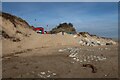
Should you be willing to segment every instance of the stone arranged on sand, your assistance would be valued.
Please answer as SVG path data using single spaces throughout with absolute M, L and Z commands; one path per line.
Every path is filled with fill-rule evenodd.
M 47 72 L 42 72 L 38 73 L 38 77 L 43 78 L 49 78 L 57 75 L 55 74 L 57 73 L 52 72 L 48 70 Z
M 30 76 L 40 78 L 51 78 L 52 76 L 52 78 L 56 76 L 57 74 L 54 72 L 47 70 L 49 71 L 42 71 L 38 73 L 39 72 L 32 71 L 23 75 L 22 74 L 17 77 L 20 78 L 24 78 L 28 76 L 29 77 Z
M 67 51 L 69 53 L 68 57 L 72 58 L 74 61 L 82 63 L 88 63 L 92 62 L 103 61 L 107 59 L 105 56 L 101 55 L 87 54 L 83 53 L 85 54 L 81 54 L 81 52 L 80 54 L 81 48 L 69 48 L 65 49 L 60 49 L 57 51 L 62 52 L 63 52 Z M 95 50 L 87 49 L 87 51 L 93 51 Z M 76 62 L 72 62 L 70 63 L 74 63 Z M 101 47 L 100 50 L 102 49 Z M 106 49 L 106 48 L 105 47 L 105 49 Z M 107 50 L 108 50 L 108 49 L 107 48 Z

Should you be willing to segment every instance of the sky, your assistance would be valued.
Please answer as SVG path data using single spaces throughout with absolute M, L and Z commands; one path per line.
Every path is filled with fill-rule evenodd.
M 81 31 L 92 33 L 90 34 L 95 34 L 99 36 L 114 38 L 117 38 L 118 34 L 118 3 L 116 2 L 3 2 L 2 5 L 2 11 L 5 12 L 15 15 L 22 18 L 27 21 L 30 25 L 32 25 L 36 27 L 44 27 L 46 31 L 47 30 L 50 30 L 55 27 L 61 23 L 67 22 L 68 23 L 72 23 L 78 32 L 83 32 Z M 48 28 L 47 26 L 48 24 Z

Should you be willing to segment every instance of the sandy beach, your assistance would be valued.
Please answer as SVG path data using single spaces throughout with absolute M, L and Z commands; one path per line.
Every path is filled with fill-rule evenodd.
M 15 52 L 14 55 L 7 56 L 3 58 L 2 64 L 3 70 L 3 78 L 42 78 L 117 78 L 118 76 L 118 49 L 116 45 L 112 46 L 94 47 L 73 46 L 72 46 L 51 46 L 41 47 L 33 49 L 28 49 L 24 51 L 19 52 Z M 82 62 L 74 60 L 73 58 L 69 57 L 70 53 L 71 52 L 67 51 L 60 52 L 60 49 L 67 49 L 69 48 L 78 48 L 79 52 L 78 54 L 78 58 L 82 60 Z M 102 56 L 106 58 L 105 60 L 97 60 L 97 58 L 93 59 L 94 60 L 88 59 L 87 60 L 85 56 L 92 56 L 90 55 L 97 56 Z M 95 73 L 92 72 L 92 68 L 88 67 L 83 67 L 84 64 L 90 64 L 94 66 L 97 69 Z M 43 74 L 41 74 L 41 72 L 46 72 Z M 86 61 L 83 60 L 85 57 Z M 54 72 L 54 76 L 53 74 Z

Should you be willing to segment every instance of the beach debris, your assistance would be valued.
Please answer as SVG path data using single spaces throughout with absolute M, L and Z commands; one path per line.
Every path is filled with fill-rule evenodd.
M 83 64 L 82 67 L 87 67 L 92 69 L 93 70 L 90 72 L 95 73 L 97 72 L 97 69 L 94 65 L 90 64 Z

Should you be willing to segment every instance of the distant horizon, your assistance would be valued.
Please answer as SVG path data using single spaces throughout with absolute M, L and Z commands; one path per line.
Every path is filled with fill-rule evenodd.
M 61 23 L 65 23 L 64 22 L 68 23 L 72 23 L 75 28 L 77 31 L 78 32 L 89 32 L 90 34 L 94 34 L 99 36 L 111 38 L 115 38 L 118 39 L 118 6 L 117 2 L 100 2 L 102 3 L 96 2 L 77 2 L 79 3 L 74 2 L 70 3 L 71 2 L 37 2 L 39 3 L 33 2 L 3 2 L 2 5 L 2 10 L 3 12 L 11 14 L 19 17 L 27 21 L 29 25 L 37 27 L 44 27 L 46 31 L 47 30 L 50 30 L 55 27 Z M 48 28 L 47 26 L 48 24 Z

